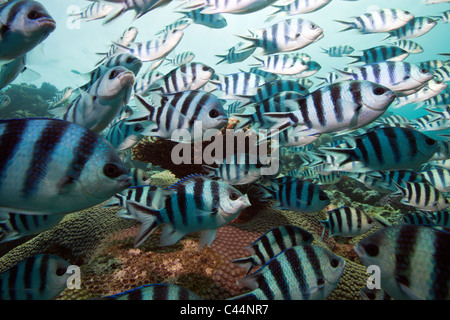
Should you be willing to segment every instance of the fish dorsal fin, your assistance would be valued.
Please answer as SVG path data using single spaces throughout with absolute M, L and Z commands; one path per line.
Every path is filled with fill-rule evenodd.
M 166 188 L 166 190 L 176 190 L 181 186 L 186 186 L 190 184 L 194 183 L 198 181 L 202 181 L 211 180 L 210 178 L 202 174 L 191 174 L 181 179 L 172 185 Z

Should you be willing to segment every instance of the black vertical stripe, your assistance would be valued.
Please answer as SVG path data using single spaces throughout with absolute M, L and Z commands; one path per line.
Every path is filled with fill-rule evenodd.
M 450 282 L 450 275 L 448 272 L 449 256 L 448 245 L 450 242 L 450 238 L 448 233 L 439 231 L 434 231 L 435 238 L 433 244 L 434 252 L 432 262 L 433 260 L 433 269 L 432 271 L 434 274 L 431 290 L 432 295 L 431 300 L 444 300 L 448 299 L 448 294 L 450 290 L 449 286 Z
M 262 260 L 262 262 L 266 262 L 275 256 L 273 249 L 268 238 L 269 237 L 262 237 L 261 239 L 261 243 L 266 253 L 266 255 L 265 256 L 269 259 Z
M 379 132 L 377 131 L 370 131 L 367 135 L 371 145 L 371 148 L 374 152 L 377 159 L 380 164 L 383 164 L 384 161 L 382 151 L 381 144 L 377 133 Z
M 29 122 L 26 120 L 19 119 L 17 120 L 5 120 L 0 122 L 0 126 L 5 126 L 4 130 L 0 137 L 0 187 L 3 183 L 2 178 L 5 173 L 5 169 L 9 161 L 15 157 L 15 153 L 20 146 L 20 144 L 22 141 L 22 136 Z
M 417 229 L 414 225 L 405 224 L 400 227 L 394 248 L 395 248 L 395 267 L 394 274 L 401 276 L 397 281 L 401 282 L 404 285 L 409 286 L 409 281 L 408 277 L 412 268 L 411 263 L 411 259 L 414 253 L 417 240 Z
M 330 94 L 334 108 L 334 112 L 336 117 L 336 119 L 339 123 L 343 121 L 343 113 L 341 99 L 341 85 L 339 84 L 333 84 L 329 87 L 330 93 Z
M 182 184 L 178 187 L 176 196 L 177 200 L 178 209 L 182 220 L 183 225 L 186 226 L 188 225 L 188 219 L 187 204 L 186 189 L 185 185 Z
M 281 264 L 278 260 L 279 259 L 275 258 L 270 261 L 267 265 L 267 267 L 270 272 L 276 281 L 275 283 L 272 283 L 272 285 L 277 285 L 280 290 L 283 297 L 283 300 L 291 300 L 291 296 L 289 291 L 288 282 L 285 276 L 284 271 Z
M 311 94 L 311 95 L 315 109 L 319 122 L 319 123 L 323 128 L 326 124 L 326 121 L 324 111 L 322 97 L 322 91 L 320 90 L 316 90 L 316 91 Z

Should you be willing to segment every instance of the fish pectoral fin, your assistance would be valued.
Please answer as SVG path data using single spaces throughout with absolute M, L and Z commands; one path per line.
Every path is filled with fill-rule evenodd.
M 400 275 L 395 275 L 395 278 L 398 284 L 398 285 L 403 292 L 405 294 L 412 300 L 424 300 L 420 298 L 404 283 L 405 281 L 404 276 Z
M 164 226 L 164 227 L 161 234 L 160 241 L 160 246 L 170 246 L 175 244 L 183 238 L 187 233 L 175 230 L 172 226 Z
M 204 246 L 206 245 L 208 248 L 214 240 L 215 239 L 217 230 L 215 229 L 208 229 L 210 230 L 205 230 L 201 232 L 200 240 L 198 250 L 199 250 Z
M 76 183 L 77 180 L 73 177 L 70 175 L 66 175 L 57 183 L 58 193 L 60 195 L 66 194 L 69 193 L 73 189 L 77 182 Z

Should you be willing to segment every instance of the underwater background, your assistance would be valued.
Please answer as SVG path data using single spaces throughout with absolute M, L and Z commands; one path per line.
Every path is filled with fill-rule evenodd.
M 38 234 L 0 243 L 0 272 L 4 272 L 24 259 L 40 254 L 52 254 L 80 267 L 81 285 L 79 289 L 65 289 L 55 298 L 62 300 L 103 298 L 150 284 L 163 283 L 172 284 L 188 289 L 202 299 L 211 300 L 229 299 L 252 291 L 237 282 L 246 276 L 246 269 L 231 261 L 249 256 L 247 247 L 272 228 L 291 225 L 299 227 L 311 233 L 314 237 L 312 244 L 325 248 L 345 260 L 345 267 L 336 287 L 326 299 L 335 300 L 359 300 L 368 278 L 367 268 L 354 250 L 355 244 L 383 228 L 378 224 L 364 234 L 351 237 L 321 237 L 328 211 L 344 207 L 356 208 L 372 218 L 379 218 L 389 225 L 403 224 L 404 215 L 416 209 L 401 202 L 402 197 L 376 191 L 344 174 L 337 180 L 319 185 L 330 199 L 329 205 L 317 212 L 303 213 L 274 207 L 272 202 L 263 201 L 245 185 L 234 186 L 244 194 L 248 194 L 251 206 L 243 210 L 236 219 L 219 228 L 212 244 L 198 249 L 199 233 L 190 233 L 172 246 L 159 246 L 161 231 L 156 229 L 142 245 L 136 248 L 134 242 L 140 228 L 140 222 L 116 215 L 120 208 L 98 205 L 79 212 L 69 213 L 55 226 Z M 27 68 L 36 73 L 31 81 L 25 72 L 0 92 L 12 100 L 8 105 L 0 108 L 0 119 L 27 118 L 52 118 L 48 102 L 67 87 L 78 88 L 87 82 L 83 75 L 93 70 L 101 59 L 100 53 L 107 52 L 128 27 L 135 26 L 139 31 L 135 42 L 144 42 L 154 38 L 156 33 L 184 15 L 176 12 L 182 1 L 175 1 L 151 11 L 136 20 L 132 9 L 110 23 L 104 25 L 102 19 L 91 21 L 74 21 L 70 14 L 85 9 L 92 2 L 83 0 L 40 0 L 56 22 L 56 29 L 39 45 L 27 55 Z M 249 29 L 263 28 L 287 18 L 300 18 L 312 21 L 323 29 L 324 37 L 297 51 L 308 54 L 322 68 L 308 79 L 314 83 L 309 93 L 324 86 L 318 78 L 348 66 L 352 60 L 349 56 L 331 57 L 321 49 L 346 44 L 356 49 L 352 55 L 359 55 L 358 51 L 393 42 L 383 33 L 362 34 L 354 30 L 339 32 L 346 26 L 334 20 L 350 21 L 352 17 L 383 8 L 405 9 L 416 16 L 436 17 L 450 8 L 450 3 L 425 4 L 422 0 L 364 0 L 354 1 L 334 0 L 317 11 L 290 17 L 279 15 L 269 22 L 264 22 L 274 8 L 268 7 L 249 14 L 223 14 L 227 22 L 225 27 L 216 29 L 193 23 L 184 30 L 184 36 L 167 58 L 190 50 L 196 55 L 193 61 L 202 63 L 212 68 L 216 74 L 229 74 L 247 70 L 257 62 L 253 57 L 237 63 L 218 63 L 218 57 L 242 40 L 236 35 L 247 35 Z M 201 164 L 177 165 L 170 161 L 171 151 L 176 143 L 162 139 L 146 137 L 132 149 L 131 159 L 127 166 L 143 169 L 150 178 L 151 184 L 165 189 L 190 174 L 205 174 Z M 415 64 L 430 60 L 447 60 L 448 56 L 439 55 L 450 52 L 449 38 L 450 28 L 448 21 L 439 21 L 431 31 L 413 40 L 423 47 L 423 52 L 409 55 L 404 61 Z M 282 167 L 278 177 L 287 176 L 294 172 L 310 169 L 302 156 L 309 149 L 284 149 L 280 156 Z M 400 115 L 412 121 L 429 113 L 423 108 L 414 109 L 414 104 L 388 110 L 388 115 Z M 427 132 L 431 138 L 448 142 L 448 128 L 444 130 Z M 315 147 L 332 142 L 332 134 L 324 134 L 311 145 Z M 164 75 L 176 66 L 164 63 L 156 69 Z M 140 72 L 144 72 L 152 62 L 144 62 Z M 261 57 L 262 53 L 257 49 L 253 55 Z M 304 178 L 315 181 L 314 176 Z

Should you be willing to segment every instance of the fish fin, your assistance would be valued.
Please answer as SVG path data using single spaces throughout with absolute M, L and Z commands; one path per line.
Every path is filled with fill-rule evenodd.
M 104 202 L 102 206 L 103 208 L 114 207 L 125 206 L 126 197 L 124 195 L 120 194 L 117 194 L 115 195 L 105 202 Z
M 187 233 L 175 230 L 172 226 L 168 225 L 165 225 L 162 230 L 162 231 L 159 244 L 161 246 L 170 246 L 175 244 L 181 240 Z
M 273 122 L 273 125 L 262 125 L 261 128 L 271 130 L 278 130 L 278 134 L 279 133 L 287 129 L 292 126 L 303 125 L 300 118 L 295 116 L 294 112 L 269 112 L 271 113 L 266 113 L 261 116 L 269 122 Z M 273 133 L 271 136 L 275 135 Z
M 197 174 L 192 174 L 185 177 L 179 180 L 165 189 L 167 191 L 176 190 L 180 188 L 182 186 L 186 186 L 192 183 L 194 183 L 200 181 L 204 181 L 211 180 L 210 178 L 205 175 L 196 173 Z
M 129 212 L 124 208 L 117 211 L 116 216 L 122 218 L 136 220 L 137 218 Z
M 248 275 L 253 267 L 256 266 L 254 259 L 251 256 L 249 257 L 238 259 L 232 260 L 232 263 L 238 264 L 240 266 L 248 270 L 246 272 L 246 276 Z
M 103 23 L 101 24 L 105 25 L 110 23 L 117 19 L 124 14 L 127 10 L 124 9 L 126 8 L 122 5 L 123 6 L 117 6 L 111 10 L 109 14 L 103 19 Z
M 128 200 L 126 204 L 127 209 L 131 216 L 135 216 L 138 221 L 142 224 L 138 234 L 135 239 L 134 244 L 135 247 L 138 247 L 147 239 L 160 223 L 159 224 L 160 216 L 160 211 L 152 209 L 148 207 L 144 206 L 137 202 Z
M 206 176 L 210 178 L 215 178 L 217 177 L 216 172 L 216 168 L 206 165 L 202 165 L 202 168 L 205 172 L 206 170 Z
M 405 281 L 404 276 L 399 275 L 395 275 L 395 279 L 397 282 L 401 290 L 412 300 L 424 300 L 420 298 L 408 287 L 408 285 L 402 282 L 407 282 L 409 281 Z
M 355 28 L 355 26 L 353 22 L 348 22 L 340 20 L 333 20 L 335 21 L 343 24 L 347 26 L 347 27 L 341 30 L 338 31 L 341 32 L 353 29 Z
M 321 151 L 331 155 L 335 157 L 337 165 L 340 166 L 344 166 L 345 164 L 353 162 L 358 161 L 355 151 L 353 149 L 345 148 L 330 148 L 324 147 L 319 149 Z
M 323 226 L 323 230 L 321 236 L 320 241 L 324 241 L 323 240 L 326 230 L 330 228 L 329 221 L 327 220 L 319 220 L 319 221 Z
M 201 233 L 198 250 L 199 250 L 204 246 L 206 245 L 208 248 L 214 240 L 216 236 L 217 230 L 215 229 L 210 229 L 208 230 L 203 230 Z

